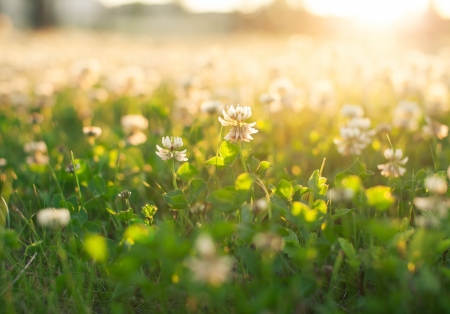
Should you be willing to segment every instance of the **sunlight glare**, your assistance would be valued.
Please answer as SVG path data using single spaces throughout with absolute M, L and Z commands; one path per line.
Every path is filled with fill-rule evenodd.
M 342 0 L 338 1 L 334 0 L 304 0 L 304 6 L 310 13 L 322 16 L 333 16 L 353 19 L 360 23 L 377 26 L 384 26 L 395 22 L 401 19 L 423 13 L 427 10 L 429 4 L 429 0 Z
M 450 19 L 450 1 L 448 0 L 433 0 L 433 5 L 438 15 L 442 18 L 446 19 Z

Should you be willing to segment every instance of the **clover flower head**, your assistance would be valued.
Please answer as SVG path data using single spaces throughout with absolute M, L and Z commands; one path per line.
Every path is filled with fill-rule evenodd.
M 391 177 L 396 177 L 403 176 L 406 171 L 406 169 L 400 165 L 405 165 L 408 160 L 408 157 L 403 158 L 403 153 L 401 149 L 393 149 L 389 148 L 385 150 L 384 155 L 389 162 L 385 164 L 381 164 L 377 166 L 380 171 L 381 169 L 381 175 L 388 177 L 393 176 Z
M 436 176 L 429 176 L 425 178 L 424 184 L 425 186 L 428 191 L 434 194 L 441 195 L 445 194 L 447 190 L 447 182 L 440 178 Z
M 179 137 L 169 137 L 167 136 L 162 138 L 162 142 L 164 146 L 169 149 L 164 149 L 162 148 L 158 145 L 156 145 L 158 151 L 155 153 L 163 160 L 168 160 L 172 158 L 174 158 L 178 161 L 187 161 L 186 154 L 186 150 L 178 151 L 176 150 L 183 146 L 183 142 L 181 138 Z
M 218 256 L 216 250 L 215 245 L 212 239 L 209 235 L 202 234 L 196 239 L 195 248 L 199 256 L 200 257 L 191 257 L 186 260 L 186 265 L 192 273 L 194 281 L 210 284 L 214 286 L 219 286 L 228 279 L 233 265 L 234 264 L 232 258 L 225 256 Z
M 62 209 L 47 208 L 41 210 L 37 212 L 36 217 L 38 224 L 42 226 L 56 229 L 56 228 L 65 226 L 69 223 L 70 219 L 70 214 L 69 210 L 64 208 Z
M 224 118 L 219 117 L 218 119 L 223 126 L 231 126 L 231 131 L 223 138 L 231 142 L 241 141 L 248 142 L 254 138 L 249 134 L 253 134 L 259 131 L 253 128 L 256 122 L 250 123 L 243 122 L 250 117 L 252 113 L 250 107 L 246 106 L 242 107 L 239 104 L 236 109 L 232 106 L 228 107 L 227 111 L 223 110 L 222 113 Z
M 82 130 L 84 135 L 89 138 L 97 138 L 101 135 L 102 131 L 103 130 L 99 127 L 93 126 L 84 126 Z
M 349 104 L 345 104 L 341 109 L 341 115 L 350 119 L 363 117 L 364 113 L 364 111 L 362 107 L 358 105 Z
M 334 142 L 337 146 L 338 152 L 344 155 L 359 155 L 365 147 L 371 143 L 372 139 L 376 132 L 375 130 L 370 130 L 371 123 L 370 119 L 366 118 L 359 117 L 355 117 L 347 122 L 347 124 L 340 129 L 340 139 L 334 139 Z
M 427 136 L 435 137 L 439 139 L 443 139 L 448 136 L 449 128 L 447 125 L 442 124 L 437 121 L 433 120 L 429 117 L 425 117 L 425 119 L 427 123 L 422 129 L 423 133 Z

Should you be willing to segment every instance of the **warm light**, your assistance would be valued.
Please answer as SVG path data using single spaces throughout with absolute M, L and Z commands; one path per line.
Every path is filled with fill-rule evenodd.
M 163 4 L 168 3 L 173 1 L 171 0 L 97 0 L 101 3 L 106 6 L 114 6 L 127 4 L 134 3 L 139 2 L 137 3 L 152 4 Z
M 400 19 L 420 14 L 426 12 L 429 4 L 429 0 L 338 0 L 304 0 L 304 6 L 310 13 L 322 16 L 332 16 L 350 18 L 362 23 L 369 25 L 381 26 L 391 24 Z M 448 0 L 440 0 L 443 2 L 448 2 Z
M 251 12 L 256 11 L 259 7 L 267 5 L 273 2 L 273 0 L 181 0 L 180 3 L 189 11 L 198 13 L 205 12 L 231 12 L 237 10 L 245 12 Z
M 433 0 L 433 5 L 438 15 L 442 18 L 446 19 L 450 19 L 450 1 L 448 0 Z

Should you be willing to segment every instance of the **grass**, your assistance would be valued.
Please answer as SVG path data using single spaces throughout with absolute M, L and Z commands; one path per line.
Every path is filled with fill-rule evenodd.
M 447 126 L 449 111 L 432 112 L 428 87 L 438 82 L 449 88 L 444 76 L 433 77 L 427 67 L 416 68 L 417 62 L 447 64 L 444 57 L 410 54 L 404 59 L 397 50 L 390 51 L 396 69 L 382 67 L 382 57 L 361 47 L 334 49 L 329 44 L 294 48 L 271 47 L 271 40 L 263 38 L 222 43 L 224 47 L 211 50 L 209 46 L 183 47 L 176 43 L 149 48 L 128 39 L 138 57 L 148 53 L 150 58 L 136 58 L 125 54 L 127 49 L 112 40 L 103 46 L 90 46 L 87 39 L 50 34 L 45 39 L 28 35 L 28 43 L 16 46 L 13 38 L 0 44 L 7 52 L 0 67 L 12 68 L 11 80 L 0 80 L 0 87 L 12 82 L 0 103 L 0 156 L 8 162 L 0 168 L 0 283 L 0 312 L 9 313 L 324 313 L 445 313 L 449 307 L 447 295 L 450 286 L 448 192 L 439 192 L 430 182 L 448 185 L 449 140 L 424 133 L 425 115 Z M 256 122 L 252 141 L 231 143 L 222 139 L 231 129 L 219 123 L 220 111 L 208 114 L 199 109 L 204 100 L 219 100 L 226 106 L 250 106 L 253 114 L 245 122 Z M 357 155 L 341 155 L 334 140 L 343 136 L 340 130 L 353 122 L 341 114 L 345 103 L 359 104 L 371 122 L 369 128 L 359 127 L 370 139 Z M 163 136 L 181 136 L 188 161 L 162 160 L 155 152 Z M 405 175 L 384 177 L 377 166 L 388 162 L 383 154 L 387 148 L 401 149 L 408 162 L 393 164 L 391 175 L 405 166 Z M 70 222 L 39 225 L 36 215 L 43 208 L 68 209 Z M 121 118 L 128 114 L 143 115 L 148 121 L 148 127 L 122 128 Z M 419 115 L 397 114 L 400 100 L 416 101 Z M 82 126 L 95 125 L 102 128 L 102 135 L 94 140 L 83 136 Z M 282 111 L 272 104 L 262 104 L 259 99 L 264 92 L 281 97 Z M 25 143 L 43 141 L 48 149 L 24 152 Z M 291 79 L 294 90 L 287 84 L 275 89 L 273 74 Z M 103 69 L 98 72 L 84 60 L 102 56 Z M 400 91 L 393 78 L 404 72 L 411 72 Z M 45 44 L 60 42 L 61 50 L 51 52 Z M 55 91 L 45 94 L 40 83 L 51 83 Z M 281 61 L 277 73 L 269 64 L 274 57 Z M 31 114 L 43 118 L 41 123 L 29 124 Z M 72 64 L 84 65 L 84 72 L 72 72 Z M 102 90 L 108 92 L 107 100 L 92 96 Z M 146 136 L 139 145 L 132 145 L 140 132 Z M 450 106 L 448 96 L 439 99 L 443 108 Z M 49 70 L 61 70 L 63 75 L 56 80 Z M 30 61 L 22 68 L 14 55 Z M 426 82 L 422 85 L 413 85 L 416 77 Z M 20 104 L 18 95 L 28 97 L 25 104 Z M 47 57 L 34 56 L 31 47 Z M 325 78 L 330 84 L 319 83 L 318 78 Z M 30 84 L 21 86 L 21 76 Z M 407 127 L 414 120 L 417 127 Z M 158 57 L 162 65 L 151 60 Z

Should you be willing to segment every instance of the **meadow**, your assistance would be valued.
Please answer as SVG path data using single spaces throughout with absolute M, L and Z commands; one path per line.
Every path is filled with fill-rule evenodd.
M 450 153 L 448 129 L 450 118 L 450 49 L 446 47 L 432 53 L 398 47 L 376 47 L 341 41 L 321 41 L 305 36 L 276 37 L 256 35 L 237 35 L 231 38 L 199 39 L 193 42 L 74 32 L 17 33 L 0 39 L 0 313 L 416 313 L 449 313 L 450 270 L 449 177 Z

